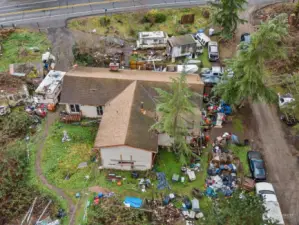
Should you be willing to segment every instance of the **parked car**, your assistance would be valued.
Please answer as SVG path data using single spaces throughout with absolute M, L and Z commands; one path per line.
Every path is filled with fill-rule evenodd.
M 285 224 L 283 218 L 279 204 L 276 195 L 273 185 L 271 183 L 263 182 L 259 182 L 258 184 L 257 182 L 255 186 L 256 190 L 256 194 L 263 198 L 264 202 L 265 203 L 263 203 L 266 209 L 266 213 L 263 216 L 264 220 L 269 220 L 274 223 L 279 225 L 283 225 Z
M 225 69 L 224 71 L 224 68 L 219 66 L 215 66 L 211 68 L 202 68 L 200 74 L 201 77 L 204 83 L 217 84 L 215 83 L 221 82 L 219 81 L 225 82 L 222 78 L 224 73 L 225 74 L 226 74 L 225 78 L 229 78 L 233 77 L 234 74 L 232 70 L 230 69 Z
M 264 161 L 263 161 L 261 153 L 256 151 L 248 151 L 247 156 L 248 161 L 250 170 L 252 175 L 252 178 L 256 181 L 265 181 L 266 179 L 266 173 Z
M 213 61 L 214 62 L 219 60 L 219 54 L 218 43 L 213 41 L 210 41 L 208 44 L 208 55 L 209 61 Z

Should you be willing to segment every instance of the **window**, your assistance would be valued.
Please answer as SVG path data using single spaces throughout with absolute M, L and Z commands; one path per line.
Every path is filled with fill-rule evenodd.
M 97 109 L 97 115 L 102 116 L 103 114 L 103 108 L 105 107 L 101 106 L 98 106 Z
M 70 108 L 71 112 L 80 112 L 80 105 L 76 104 L 70 104 Z

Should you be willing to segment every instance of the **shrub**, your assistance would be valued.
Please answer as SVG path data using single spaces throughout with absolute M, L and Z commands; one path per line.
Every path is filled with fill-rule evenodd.
M 129 30 L 130 37 L 131 36 L 136 36 L 136 30 L 134 28 L 130 27 Z
M 144 15 L 142 22 L 147 23 L 155 24 L 156 23 L 162 23 L 166 21 L 167 17 L 166 15 L 162 13 L 157 11 L 158 10 L 152 10 L 150 11 Z
M 202 13 L 202 14 L 205 19 L 209 19 L 210 15 L 210 12 L 208 10 L 204 10 Z
M 187 34 L 191 32 L 191 27 L 187 25 L 183 26 L 178 26 L 177 29 L 177 33 L 181 35 L 183 35 Z
M 111 21 L 110 18 L 109 18 L 105 16 L 106 17 L 100 17 L 100 22 L 101 26 L 103 26 L 104 27 L 109 25 Z

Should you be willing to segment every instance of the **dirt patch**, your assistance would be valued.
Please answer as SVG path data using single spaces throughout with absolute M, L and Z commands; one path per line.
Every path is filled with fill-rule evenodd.
M 100 192 L 104 194 L 109 193 L 109 190 L 105 188 L 103 188 L 99 186 L 94 186 L 87 189 L 91 192 L 97 193 L 101 193 Z
M 67 71 L 70 69 L 73 64 L 74 60 L 72 49 L 75 42 L 75 41 L 71 32 L 66 28 L 49 28 L 47 34 L 50 41 L 52 45 L 52 53 L 56 58 L 57 63 L 56 66 L 56 70 Z
M 299 165 L 296 157 L 293 156 L 294 148 L 287 141 L 285 137 L 286 136 L 281 122 L 278 116 L 276 107 L 263 104 L 251 104 L 251 107 L 247 109 L 247 113 L 243 116 L 246 118 L 247 133 L 250 139 L 254 141 L 252 147 L 253 149 L 261 151 L 264 156 L 266 164 L 268 179 L 269 182 L 273 183 L 276 190 L 286 224 L 293 225 L 299 225 L 299 188 L 298 190 L 299 182 Z M 249 31 L 254 31 L 254 27 L 248 23 L 240 26 L 239 25 L 238 34 Z M 251 17 L 251 13 L 243 16 L 250 21 L 253 21 Z

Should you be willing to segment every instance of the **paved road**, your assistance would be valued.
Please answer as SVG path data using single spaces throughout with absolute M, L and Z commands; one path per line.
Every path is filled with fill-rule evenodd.
M 152 8 L 159 8 L 176 7 L 206 4 L 206 0 L 112 0 L 47 0 L 25 1 L 8 4 L 6 0 L 0 0 L 0 25 L 7 26 L 12 26 L 12 24 L 16 24 L 17 26 L 32 25 L 44 27 L 60 27 L 65 25 L 65 20 L 70 18 L 98 14 L 107 14 L 120 12 L 149 9 Z
M 138 11 L 153 8 L 164 8 L 200 5 L 206 4 L 208 0 L 28 0 L 18 1 L 0 0 L 0 25 L 5 27 L 14 25 L 21 26 L 27 26 L 29 25 L 42 28 L 53 27 L 61 27 L 65 26 L 65 21 L 70 18 L 90 15 L 99 14 L 106 14 L 130 11 Z M 261 4 L 273 2 L 273 0 L 250 0 L 248 4 Z

